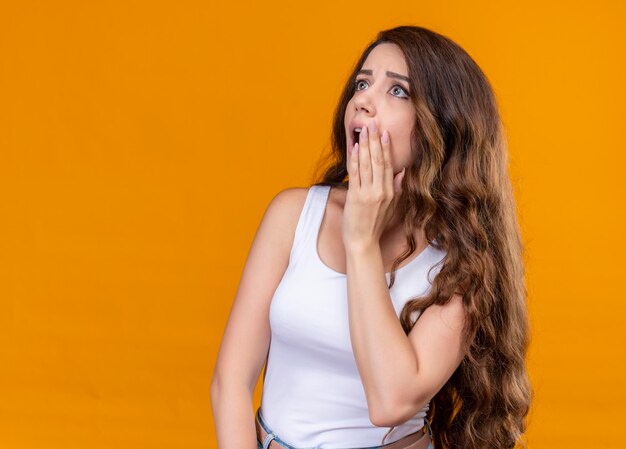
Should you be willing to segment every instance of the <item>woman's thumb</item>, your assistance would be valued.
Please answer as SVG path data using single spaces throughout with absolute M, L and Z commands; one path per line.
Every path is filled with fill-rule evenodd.
M 405 174 L 406 168 L 405 166 L 402 171 L 396 175 L 396 176 L 394 180 L 394 187 L 395 191 L 399 193 L 400 192 L 402 191 L 402 182 Z

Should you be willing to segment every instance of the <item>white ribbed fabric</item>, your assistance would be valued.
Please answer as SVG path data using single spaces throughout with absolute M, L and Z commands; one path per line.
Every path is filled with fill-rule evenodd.
M 324 264 L 319 257 L 317 250 L 317 238 L 328 200 L 330 186 L 311 186 L 298 222 L 288 267 L 272 299 L 270 311 L 271 340 L 261 402 L 261 414 L 271 429 L 285 442 L 296 447 L 319 447 L 327 449 L 379 446 L 389 427 L 376 427 L 370 422 L 365 394 L 351 346 L 348 315 L 347 277 Z M 406 300 L 427 292 L 440 267 L 439 263 L 446 253 L 430 245 L 406 265 L 396 270 L 396 280 L 389 292 L 398 317 Z M 407 422 L 395 428 L 385 439 L 384 444 L 395 441 L 423 427 L 428 405 Z

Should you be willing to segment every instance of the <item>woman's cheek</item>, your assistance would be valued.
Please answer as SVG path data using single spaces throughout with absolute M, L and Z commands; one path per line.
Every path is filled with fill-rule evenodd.
M 405 167 L 411 165 L 411 157 L 410 150 L 407 143 L 407 145 L 399 148 L 391 146 L 390 149 L 391 158 L 393 169 L 398 172 L 402 170 L 404 166 Z

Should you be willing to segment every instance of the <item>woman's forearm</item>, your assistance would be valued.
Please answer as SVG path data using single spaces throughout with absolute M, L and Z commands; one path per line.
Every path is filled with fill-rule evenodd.
M 387 285 L 380 248 L 377 243 L 356 249 L 347 248 L 347 284 L 349 308 L 349 326 L 353 350 L 366 395 L 371 417 L 385 427 L 397 414 L 403 411 L 399 405 L 404 403 L 406 390 L 418 373 L 417 360 L 410 343 L 396 315 Z
M 257 443 L 255 423 L 255 416 L 252 404 L 252 397 L 249 389 L 244 386 L 239 387 L 233 386 L 212 387 L 210 395 L 218 445 L 218 449 L 258 449 Z

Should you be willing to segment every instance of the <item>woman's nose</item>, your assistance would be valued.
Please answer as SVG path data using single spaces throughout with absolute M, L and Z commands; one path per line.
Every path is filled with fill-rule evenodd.
M 375 108 L 374 107 L 373 103 L 369 97 L 369 96 L 365 95 L 362 95 L 357 98 L 354 101 L 355 106 L 357 111 L 362 109 L 369 113 L 373 113 Z

